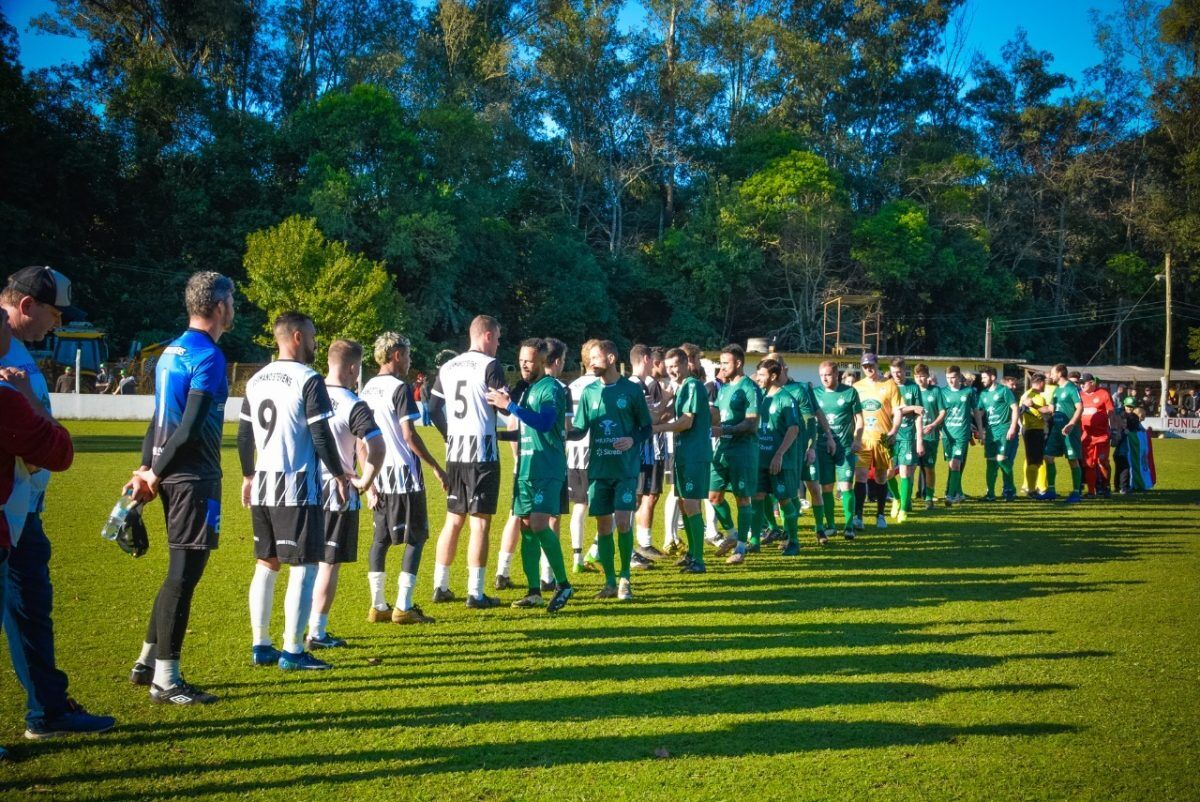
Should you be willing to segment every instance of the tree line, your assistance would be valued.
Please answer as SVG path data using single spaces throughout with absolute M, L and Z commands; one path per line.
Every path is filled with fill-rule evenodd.
M 32 72 L 22 69 L 12 26 L 0 19 L 0 237 L 9 266 L 52 263 L 76 279 L 93 319 L 121 343 L 170 337 L 183 322 L 178 292 L 191 270 L 211 268 L 236 278 L 250 300 L 227 344 L 232 359 L 259 359 L 266 313 L 289 303 L 307 307 L 329 333 L 365 336 L 380 325 L 402 326 L 417 342 L 418 365 L 442 345 L 456 346 L 471 316 L 484 310 L 503 321 L 507 347 L 527 335 L 713 345 L 765 335 L 782 350 L 821 350 L 823 301 L 838 294 L 880 294 L 887 352 L 976 355 L 983 352 L 985 317 L 994 320 L 993 353 L 1018 359 L 1158 363 L 1163 347 L 1162 263 L 1172 254 L 1178 361 L 1200 357 L 1200 13 L 1194 3 L 1126 0 L 1118 12 L 1092 19 L 1100 61 L 1077 80 L 1067 76 L 1017 28 L 997 62 L 963 52 L 963 0 L 640 0 L 640 25 L 621 25 L 621 0 L 195 0 L 58 0 L 36 27 L 85 38 L 91 50 L 82 64 Z

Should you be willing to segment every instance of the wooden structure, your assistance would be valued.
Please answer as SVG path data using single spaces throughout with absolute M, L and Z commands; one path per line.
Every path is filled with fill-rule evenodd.
M 840 295 L 826 301 L 823 306 L 823 330 L 822 353 L 841 356 L 851 353 L 879 352 L 881 345 L 882 301 L 878 294 L 862 295 Z M 849 332 L 853 332 L 852 336 L 843 336 Z

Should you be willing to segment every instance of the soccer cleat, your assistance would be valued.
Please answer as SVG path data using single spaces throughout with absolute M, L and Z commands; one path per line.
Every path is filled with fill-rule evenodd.
M 786 546 L 781 552 L 781 556 L 798 556 L 801 552 L 801 548 L 799 543 L 794 541 L 789 541 Z
M 902 524 L 906 522 L 908 515 L 907 511 L 901 509 L 897 515 L 895 519 L 898 524 Z
M 685 552 L 681 558 L 674 563 L 678 567 L 684 568 L 694 563 L 694 559 L 690 553 Z
M 727 536 L 723 534 L 714 533 L 710 534 L 707 534 L 704 539 L 707 544 L 717 547 L 725 540 Z
M 619 581 L 617 592 L 617 599 L 623 601 L 629 601 L 633 599 L 630 579 L 622 578 Z
M 612 585 L 604 585 L 594 598 L 598 599 L 610 599 L 617 598 L 617 587 Z
M 578 574 L 587 573 L 595 573 L 597 569 L 593 566 L 589 564 L 581 562 L 577 562 L 573 564 L 572 573 Z
M 42 740 L 72 734 L 93 734 L 106 732 L 114 726 L 116 720 L 110 716 L 99 716 L 88 713 L 84 708 L 68 696 L 66 711 L 51 718 L 40 718 L 29 722 L 23 737 L 32 740 Z
M 155 684 L 151 685 L 149 693 L 151 700 L 158 703 L 184 705 L 209 704 L 217 701 L 218 697 L 192 686 L 181 678 L 176 685 L 164 689 Z
M 851 527 L 847 527 L 843 532 L 844 539 L 849 540 L 855 540 L 855 530 Z
M 568 584 L 558 587 L 547 606 L 547 613 L 555 613 L 562 609 L 573 596 L 575 591 L 574 587 Z
M 1040 494 L 1037 498 L 1037 500 L 1044 501 L 1053 501 L 1058 499 L 1059 497 L 1054 489 L 1050 489 Z
M 927 511 L 935 509 L 935 504 L 934 499 L 930 498 L 925 500 L 925 508 Z
M 994 493 L 988 492 L 982 498 L 981 496 L 981 501 L 986 502 L 993 502 L 998 501 Z
M 696 562 L 692 562 L 680 569 L 680 573 L 687 574 L 704 574 L 707 570 L 704 563 Z
M 1077 491 L 1073 491 L 1064 499 L 1064 503 L 1071 504 L 1079 503 L 1083 501 L 1082 495 Z
M 746 545 L 745 551 L 748 553 L 759 553 L 761 550 L 761 544 L 752 540 Z
M 636 551 L 631 554 L 631 568 L 637 570 L 644 570 L 649 569 L 654 565 L 651 561 L 641 556 Z
M 763 537 L 762 542 L 765 543 L 781 542 L 786 541 L 786 534 L 781 528 L 773 528 Z
M 816 541 L 819 546 L 824 546 L 828 544 L 829 539 L 831 535 L 828 531 L 824 531 L 816 533 Z
M 275 649 L 271 644 L 253 646 L 252 651 L 252 663 L 256 666 L 272 666 L 277 664 L 282 654 L 280 650 Z
M 152 684 L 154 669 L 153 667 L 136 661 L 130 673 L 130 680 L 131 684 L 143 686 L 148 686 Z
M 467 608 L 472 609 L 491 609 L 500 606 L 501 602 L 498 598 L 488 596 L 482 593 L 479 597 L 468 595 L 465 603 Z
M 502 574 L 497 574 L 495 578 L 494 586 L 496 590 L 505 590 L 514 588 L 515 585 L 509 576 Z
M 1006 503 L 1013 502 L 1016 497 L 1016 491 L 1013 489 L 1009 489 L 1002 492 L 1002 500 Z
M 719 557 L 723 557 L 736 547 L 738 543 L 737 539 L 732 537 L 726 537 L 716 546 L 715 556 Z
M 512 608 L 537 608 L 545 605 L 545 601 L 540 593 L 529 592 L 526 596 L 511 603 Z
M 901 512 L 902 512 L 900 500 L 896 499 L 892 501 L 890 508 L 890 517 L 894 519 L 898 519 Z
M 745 559 L 745 553 L 741 551 L 734 551 L 726 560 L 726 565 L 738 565 L 744 563 Z
M 398 609 L 393 610 L 391 617 L 391 621 L 396 624 L 433 624 L 435 620 L 425 615 L 418 605 L 412 605 L 409 610 L 403 611 Z
M 556 590 L 557 586 L 556 582 L 552 581 L 542 580 L 540 583 L 540 590 L 543 592 L 551 592 Z
M 853 528 L 857 531 L 863 531 L 864 529 L 863 519 L 859 516 L 855 516 L 852 521 Z
M 875 527 L 878 529 L 886 529 L 888 525 L 887 522 L 886 516 L 882 515 L 877 515 L 876 518 Z
M 377 609 L 373 605 L 369 610 L 367 620 L 368 623 L 386 623 L 392 620 L 394 612 L 392 606 L 387 606 L 382 610 Z
M 686 552 L 686 547 L 681 540 L 672 540 L 670 544 L 666 546 L 665 554 L 669 556 L 677 556 L 682 552 Z
M 949 508 L 953 507 L 954 503 L 954 499 L 948 495 L 943 498 L 943 503 L 945 507 Z
M 290 653 L 285 651 L 280 654 L 278 661 L 278 667 L 283 670 L 327 670 L 331 668 L 330 664 L 313 656 L 310 652 Z
M 455 601 L 457 597 L 455 595 L 450 589 L 435 588 L 433 596 L 433 603 L 445 603 Z
M 307 638 L 306 645 L 310 650 L 315 649 L 337 648 L 346 646 L 346 640 L 338 638 L 327 632 L 322 638 Z
M 647 547 L 643 547 L 639 546 L 635 547 L 635 553 L 648 561 L 655 561 L 663 559 L 668 556 L 652 545 Z

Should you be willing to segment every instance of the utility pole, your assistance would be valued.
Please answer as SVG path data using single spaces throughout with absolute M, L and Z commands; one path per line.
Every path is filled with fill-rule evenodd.
M 1123 306 L 1123 298 L 1118 298 L 1118 304 L 1116 342 L 1116 358 L 1115 363 L 1119 365 L 1122 364 L 1123 322 L 1124 313 Z
M 1165 333 L 1164 356 L 1164 371 L 1162 382 L 1159 411 L 1161 416 L 1165 418 L 1167 413 L 1168 386 L 1171 378 L 1172 312 L 1171 256 L 1169 250 L 1165 255 L 1164 273 L 1165 291 Z
M 991 360 L 992 356 L 993 329 L 992 318 L 988 317 L 985 323 L 985 334 L 984 355 L 985 359 Z

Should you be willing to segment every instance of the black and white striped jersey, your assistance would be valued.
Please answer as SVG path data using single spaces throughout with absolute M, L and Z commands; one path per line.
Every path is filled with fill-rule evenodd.
M 423 476 L 419 460 L 409 447 L 401 431 L 401 420 L 417 421 L 421 416 L 410 384 L 393 375 L 380 375 L 371 379 L 363 388 L 361 398 L 370 406 L 383 437 L 385 445 L 385 457 L 383 465 L 374 482 L 375 491 L 382 494 L 400 494 L 421 492 L 424 488 Z
M 497 389 L 506 387 L 503 369 L 495 358 L 478 351 L 467 351 L 442 364 L 431 393 L 444 400 L 446 423 L 446 462 L 471 463 L 495 462 L 499 459 L 496 434 L 497 411 L 485 401 L 488 389 Z
M 278 360 L 258 371 L 247 384 L 240 417 L 251 424 L 254 436 L 255 456 L 251 505 L 276 507 L 317 506 L 321 504 L 321 469 L 309 424 L 333 417 L 332 406 L 322 377 L 309 366 L 292 360 Z
M 590 457 L 590 435 L 585 435 L 581 440 L 568 440 L 566 446 L 567 464 L 568 470 L 586 470 L 588 466 Z M 579 376 L 568 385 L 570 405 L 567 415 L 570 419 L 580 400 L 585 388 L 600 379 L 589 372 Z
M 330 429 L 335 439 L 341 462 L 347 471 L 354 471 L 356 463 L 356 447 L 359 439 L 365 441 L 381 435 L 380 429 L 375 420 L 371 408 L 350 389 L 336 385 L 326 385 L 334 415 L 329 420 Z M 335 487 L 335 482 L 327 467 L 321 464 L 323 506 L 326 510 L 338 512 L 361 510 L 361 502 L 357 492 L 351 487 L 344 501 L 339 502 Z
M 652 420 L 657 421 L 664 405 L 665 395 L 661 386 L 657 380 L 651 376 L 634 377 L 636 381 L 641 383 L 647 406 L 650 412 Z M 661 433 L 652 435 L 641 447 L 642 455 L 642 464 L 651 465 L 666 458 L 667 452 L 665 435 Z

